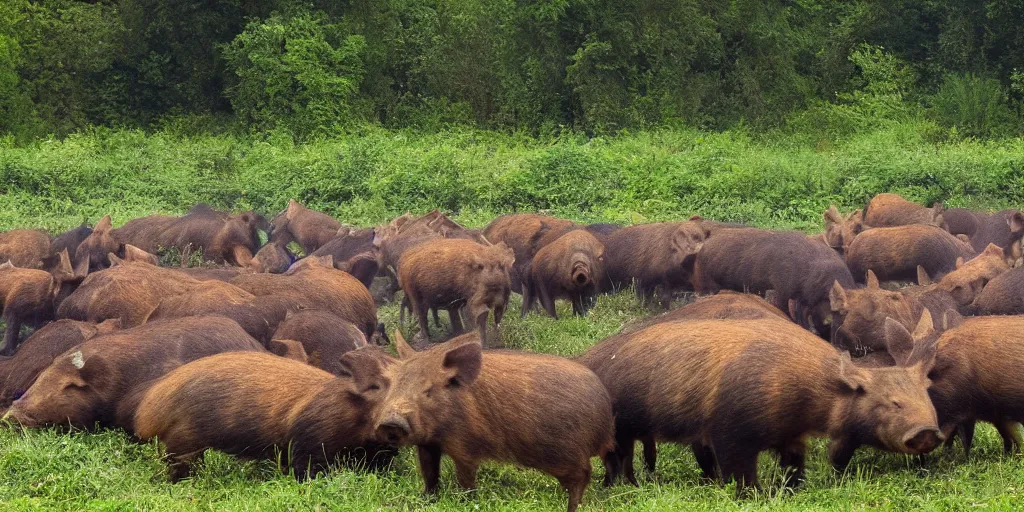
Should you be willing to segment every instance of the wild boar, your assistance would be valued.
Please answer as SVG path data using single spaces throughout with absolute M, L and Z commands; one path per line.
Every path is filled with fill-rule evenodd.
M 67 250 L 69 255 L 72 259 L 72 266 L 78 263 L 74 258 L 77 253 L 77 249 L 80 244 L 91 235 L 93 230 L 87 224 L 83 223 L 79 227 L 63 232 L 52 239 L 50 243 L 50 256 L 59 255 L 62 251 Z
M 901 280 L 916 280 L 917 266 L 921 265 L 933 279 L 939 279 L 956 268 L 957 258 L 972 259 L 976 254 L 970 245 L 938 227 L 922 224 L 912 224 L 903 226 L 871 229 L 863 232 L 851 244 L 846 255 L 846 260 L 852 274 L 861 283 L 865 278 L 867 270 L 872 270 L 881 281 Z
M 615 231 L 605 242 L 605 269 L 606 279 L 601 288 L 603 292 L 619 289 L 635 283 L 637 295 L 648 304 L 652 301 L 657 290 L 659 303 L 667 309 L 671 301 L 673 292 L 688 288 L 692 276 L 691 272 L 697 255 L 705 241 L 706 234 L 701 224 L 691 221 L 646 224 L 631 226 Z
M 357 457 L 364 464 L 387 465 L 395 451 L 372 441 L 374 434 L 372 419 L 376 403 L 383 396 L 385 387 L 382 368 L 389 365 L 393 359 L 374 347 L 348 353 L 342 361 L 347 375 L 338 377 L 301 363 L 261 353 L 234 353 L 214 355 L 179 367 L 152 385 L 141 399 L 134 418 L 135 433 L 144 442 L 158 437 L 166 448 L 172 482 L 190 475 L 192 462 L 208 448 L 251 458 L 272 458 L 276 452 L 282 453 L 299 480 L 315 476 L 339 457 Z
M 25 426 L 66 425 L 87 429 L 94 426 L 130 428 L 134 410 L 119 410 L 119 402 L 130 394 L 136 386 L 144 385 L 181 365 L 210 355 L 232 351 L 264 351 L 263 347 L 249 336 L 235 323 L 227 318 L 213 316 L 156 322 L 138 327 L 92 338 L 62 354 L 42 372 L 31 387 L 13 403 L 10 412 L 12 419 Z
M 902 453 L 917 454 L 931 452 L 942 440 L 934 408 L 927 397 L 928 375 L 934 354 L 921 353 L 919 364 L 903 367 L 868 369 L 854 367 L 849 356 L 792 323 L 770 319 L 751 320 L 714 320 L 661 323 L 627 335 L 616 335 L 588 350 L 579 360 L 594 371 L 609 390 L 615 416 L 616 453 L 606 458 L 606 484 L 614 483 L 621 474 L 635 484 L 632 466 L 635 439 L 691 444 L 704 477 L 736 481 L 739 489 L 758 486 L 757 461 L 759 452 L 771 449 L 781 453 L 780 461 L 788 485 L 804 480 L 805 439 L 815 434 L 830 437 L 829 454 L 833 466 L 842 472 L 859 446 L 866 445 Z M 653 448 L 647 462 L 653 469 Z
M 863 288 L 848 288 L 835 281 L 829 293 L 830 307 L 833 314 L 831 325 L 831 341 L 837 348 L 848 351 L 857 356 L 863 356 L 875 352 L 883 352 L 887 350 L 885 328 L 887 319 L 891 319 L 908 328 L 913 328 L 925 308 L 915 296 L 881 288 L 877 279 L 872 272 L 868 271 L 867 287 Z
M 379 259 L 374 253 L 363 253 L 355 255 L 346 261 L 336 261 L 332 255 L 322 256 L 308 256 L 295 261 L 284 274 L 290 275 L 309 265 L 316 265 L 328 268 L 334 268 L 350 275 L 358 280 L 369 290 L 375 277 L 379 271 Z
M 538 240 L 550 232 L 560 233 L 566 230 L 578 226 L 572 221 L 543 215 L 526 213 L 499 216 L 486 226 L 483 232 L 483 236 L 492 243 L 503 243 L 508 247 L 512 249 L 515 260 L 510 276 L 513 292 L 522 293 L 522 284 L 530 268 L 531 257 L 543 246 L 538 244 Z
M 300 342 L 307 356 L 309 364 L 335 375 L 342 375 L 345 371 L 341 361 L 345 353 L 367 345 L 367 338 L 356 326 L 329 312 L 313 310 L 307 310 L 289 314 L 279 324 L 273 336 L 277 340 L 292 340 Z
M 926 290 L 934 289 L 934 293 L 946 292 L 955 303 L 957 311 L 964 313 L 991 280 L 1010 270 L 1004 251 L 994 244 L 990 245 L 980 254 L 966 263 L 959 257 L 956 263 L 956 269 L 946 275 L 937 283 L 933 283 L 923 267 L 918 266 L 918 285 Z
M 930 208 L 911 202 L 896 194 L 882 193 L 872 198 L 863 210 L 863 221 L 868 225 L 874 227 L 892 227 L 916 224 L 922 224 L 935 226 L 945 230 L 946 226 L 943 216 L 944 208 L 941 203 L 936 203 Z
M 207 313 L 211 309 L 243 304 L 253 300 L 255 296 L 229 283 L 214 280 L 201 282 L 185 293 L 166 297 L 161 300 L 155 309 L 144 320 L 148 322 L 164 319 L 182 318 Z
M 256 273 L 282 273 L 286 271 L 296 259 L 294 255 L 285 247 L 274 244 L 267 244 L 259 249 L 246 268 L 249 271 Z
M 753 319 L 776 318 L 791 322 L 789 315 L 759 296 L 754 294 L 736 292 L 729 290 L 724 290 L 716 294 L 698 298 L 693 302 L 658 315 L 643 318 L 628 324 L 621 329 L 620 333 L 626 334 L 637 331 L 658 323 L 692 320 L 731 319 Z
M 415 353 L 397 331 L 395 335 L 400 361 L 379 370 L 389 385 L 384 391 L 374 423 L 381 442 L 417 446 L 420 471 L 428 494 L 438 492 L 441 457 L 446 454 L 454 460 L 458 484 L 467 490 L 475 487 L 477 470 L 483 460 L 513 462 L 554 476 L 569 493 L 568 512 L 575 512 L 591 477 L 590 457 L 604 456 L 613 449 L 612 410 L 608 395 L 598 378 L 582 365 L 555 356 L 504 351 L 483 351 L 478 336 L 469 334 Z
M 774 290 L 773 304 L 780 309 L 794 314 L 793 320 L 805 327 L 812 324 L 820 335 L 827 336 L 826 322 L 831 315 L 829 291 L 836 280 L 845 288 L 854 288 L 854 279 L 846 265 L 834 251 L 825 246 L 808 241 L 802 233 L 764 230 L 749 228 L 739 228 L 720 231 L 706 241 L 697 255 L 693 273 L 694 287 L 698 293 L 712 293 L 722 289 L 758 293 Z
M 990 244 L 994 244 L 1003 249 L 1009 259 L 1015 261 L 1021 257 L 1021 239 L 1024 234 L 1024 214 L 1017 210 L 1005 210 L 994 213 L 975 212 L 967 209 L 956 208 L 948 210 L 943 214 L 951 234 L 958 235 L 963 234 L 968 236 L 975 251 L 980 252 Z
M 377 254 L 378 250 L 373 243 L 376 231 L 373 227 L 363 229 L 347 231 L 346 235 L 334 237 L 315 251 L 308 254 L 312 257 L 332 256 L 333 260 L 338 263 L 347 261 L 356 256 L 364 254 Z
M 293 241 L 297 242 L 305 254 L 310 254 L 326 244 L 337 235 L 341 226 L 340 222 L 325 214 L 308 208 L 293 199 L 290 199 L 287 208 L 271 221 L 271 230 L 269 243 L 283 248 Z
M 1024 267 L 1019 267 L 1010 270 L 994 278 L 982 289 L 968 309 L 968 313 L 979 315 L 1024 315 Z
M 966 318 L 961 324 L 942 333 L 937 340 L 930 340 L 928 336 L 912 335 L 900 326 L 893 324 L 888 335 L 917 350 L 924 345 L 936 351 L 934 367 L 929 374 L 931 381 L 929 393 L 938 415 L 939 425 L 948 437 L 956 431 L 959 436 L 968 455 L 972 444 L 975 421 L 983 421 L 995 424 L 1002 435 L 1006 452 L 1021 448 L 1021 442 L 1015 424 L 1024 421 L 1024 389 L 1019 379 L 1006 377 L 1017 373 L 1024 363 L 1024 349 L 1019 334 L 1024 326 L 1024 317 L 1018 316 Z
M 574 230 L 568 232 L 553 242 L 543 247 L 534 257 L 524 284 L 522 316 L 525 317 L 538 297 L 546 312 L 556 320 L 555 300 L 561 298 L 571 300 L 574 315 L 585 316 L 589 303 L 598 293 L 600 284 L 604 279 L 604 246 L 595 236 L 585 230 Z
M 482 340 L 486 340 L 486 329 L 488 314 L 493 309 L 497 336 L 500 341 L 500 326 L 510 293 L 510 271 L 514 260 L 513 251 L 502 243 L 487 247 L 469 240 L 459 239 L 440 239 L 426 242 L 406 251 L 399 262 L 398 273 L 399 282 L 408 299 L 412 311 L 416 314 L 420 329 L 418 336 L 425 342 L 429 340 L 427 317 L 430 308 L 447 309 L 452 323 L 454 333 L 459 334 L 462 328 L 459 309 L 464 306 L 468 309 L 469 317 L 476 325 Z
M 109 267 L 108 255 L 112 253 L 117 254 L 123 254 L 125 244 L 115 237 L 111 217 L 107 215 L 97 222 L 89 236 L 80 242 L 75 251 L 73 259 L 76 265 L 88 265 L 88 270 L 94 272 Z M 159 248 L 138 237 L 131 238 L 134 246 L 139 247 L 148 252 L 155 252 Z M 130 231 L 135 227 L 141 227 L 148 218 L 143 218 L 130 222 L 120 229 Z
M 69 255 L 65 250 L 60 257 L 61 263 L 51 272 L 33 269 L 16 268 L 9 261 L 0 265 L 0 310 L 5 323 L 4 344 L 0 354 L 7 356 L 12 355 L 19 342 L 21 326 L 26 325 L 37 328 L 54 318 L 57 306 L 67 297 L 78 282 L 71 267 Z
M 841 256 L 845 254 L 853 240 L 862 232 L 870 227 L 865 225 L 862 210 L 857 210 L 844 217 L 833 204 L 824 214 L 825 226 L 823 237 L 824 242 Z
M 307 258 L 308 262 L 301 268 L 286 274 L 241 274 L 230 282 L 256 296 L 273 296 L 288 300 L 293 308 L 317 309 L 331 312 L 347 321 L 356 325 L 367 338 L 372 337 L 377 325 L 377 312 L 375 302 L 366 287 L 350 274 L 337 270 L 329 265 L 320 264 L 318 259 Z
M 116 320 L 107 321 L 100 324 L 95 324 L 70 320 L 58 320 L 42 327 L 29 336 L 12 356 L 0 357 L 0 411 L 4 411 L 30 387 L 40 373 L 52 363 L 55 358 L 69 349 L 99 335 L 113 332 L 121 328 Z
M 159 235 L 164 247 L 175 247 L 182 249 L 188 246 L 202 250 L 203 258 L 216 262 L 224 262 L 239 266 L 248 266 L 253 256 L 260 247 L 259 230 L 270 231 L 269 223 L 261 216 L 253 212 L 246 212 L 236 215 L 232 215 L 214 210 L 205 205 L 198 205 L 186 215 L 175 220 Z M 124 243 L 132 243 L 126 239 Z
M 0 233 L 0 264 L 10 262 L 14 267 L 23 268 L 38 269 L 42 268 L 42 260 L 50 254 L 51 241 L 49 236 L 46 232 L 39 230 L 18 229 Z

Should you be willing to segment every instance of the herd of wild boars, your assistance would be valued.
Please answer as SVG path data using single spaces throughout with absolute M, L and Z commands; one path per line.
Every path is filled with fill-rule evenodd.
M 452 458 L 459 486 L 473 488 L 480 463 L 494 459 L 540 470 L 558 479 L 575 511 L 591 478 L 591 457 L 603 458 L 606 485 L 638 481 L 633 467 L 635 441 L 639 441 L 647 471 L 656 470 L 657 442 L 690 445 L 704 477 L 758 488 L 757 457 L 763 450 L 777 453 L 787 486 L 803 481 L 808 437 L 828 437 L 831 465 L 843 471 L 860 445 L 920 456 L 958 437 L 969 452 L 978 420 L 996 425 L 1007 451 L 1020 450 L 1019 422 L 1024 421 L 1024 339 L 1024 269 L 1021 265 L 1024 214 L 1014 209 L 993 213 L 921 205 L 883 193 L 855 212 L 826 211 L 821 235 L 766 230 L 700 218 L 640 225 L 584 224 L 530 212 L 500 216 L 482 230 L 465 228 L 437 210 L 421 216 L 405 214 L 382 226 L 354 228 L 293 201 L 271 221 L 254 212 L 230 214 L 201 203 L 182 216 L 153 215 L 115 226 L 109 216 L 54 237 L 38 229 L 0 232 L 0 298 L 5 329 L 0 366 L 0 412 L 23 426 L 113 427 L 163 443 L 174 480 L 190 475 L 192 461 L 209 448 L 255 459 L 286 451 L 289 468 L 300 478 L 315 476 L 337 461 L 384 471 L 401 446 L 415 447 L 427 493 L 438 491 L 442 455 Z M 502 320 L 514 292 L 521 295 L 521 314 L 557 315 L 556 301 L 566 301 L 575 315 L 586 316 L 603 294 L 632 286 L 643 303 L 662 312 L 630 324 L 573 359 L 503 349 Z M 417 327 L 411 344 L 378 321 L 377 305 L 400 298 L 401 318 L 408 309 Z M 673 310 L 668 305 L 683 291 L 703 296 Z M 160 266 L 165 250 L 177 249 L 181 265 Z M 193 255 L 213 263 L 192 269 Z M 442 309 L 449 318 L 447 331 L 438 318 Z

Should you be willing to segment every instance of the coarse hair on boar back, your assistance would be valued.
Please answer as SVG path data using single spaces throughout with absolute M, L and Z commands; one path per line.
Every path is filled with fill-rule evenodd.
M 264 351 L 263 347 L 248 335 L 234 322 L 224 317 L 211 316 L 156 322 L 138 327 L 92 338 L 60 355 L 38 377 L 29 389 L 11 405 L 10 414 L 15 421 L 27 427 L 54 426 L 70 426 L 89 429 L 94 426 L 131 428 L 131 416 L 135 412 L 118 406 L 138 386 L 146 384 L 185 363 L 211 355 L 231 351 Z
M 969 313 L 980 315 L 1024 315 L 1024 267 L 1018 267 L 1008 271 L 993 279 L 983 288 L 969 308 Z
M 0 233 L 0 264 L 9 262 L 16 267 L 38 269 L 43 267 L 42 260 L 51 253 L 51 243 L 49 235 L 41 230 L 18 229 Z
M 429 328 L 427 322 L 428 309 L 447 309 L 451 318 L 454 334 L 460 334 L 462 327 L 459 309 L 465 306 L 482 339 L 486 339 L 488 313 L 493 310 L 496 329 L 496 339 L 500 340 L 500 326 L 510 293 L 510 270 L 514 260 L 513 251 L 501 243 L 491 246 L 484 246 L 472 241 L 463 239 L 440 239 L 426 242 L 407 251 L 399 262 L 398 275 L 400 284 L 408 299 L 410 307 L 416 316 L 421 331 L 416 335 L 425 341 L 429 340 Z
M 278 326 L 273 336 L 275 340 L 293 340 L 301 343 L 311 365 L 317 367 L 335 375 L 343 374 L 342 356 L 348 352 L 367 345 L 367 338 L 356 326 L 327 311 L 308 310 L 288 314 Z
M 867 270 L 872 270 L 881 281 L 903 280 L 915 280 L 917 276 L 917 266 L 922 266 L 933 279 L 939 279 L 956 268 L 956 261 L 959 257 L 968 260 L 976 255 L 970 245 L 938 227 L 922 224 L 912 224 L 903 226 L 871 229 L 860 234 L 850 246 L 846 256 L 846 261 L 852 274 L 860 282 L 864 281 Z
M 594 235 L 584 230 L 580 229 L 568 232 L 544 247 L 534 257 L 526 281 L 524 282 L 522 316 L 526 316 L 538 297 L 547 314 L 557 319 L 555 300 L 561 298 L 570 299 L 574 314 L 585 317 L 590 302 L 598 293 L 600 284 L 604 278 L 604 246 Z
M 305 254 L 311 254 L 337 236 L 341 225 L 337 220 L 321 212 L 306 207 L 294 199 L 290 199 L 287 207 L 271 221 L 271 228 L 269 243 L 284 248 L 294 240 L 302 249 Z
M 621 474 L 635 484 L 632 466 L 634 440 L 649 441 L 648 466 L 654 469 L 654 441 L 689 444 L 705 477 L 738 481 L 738 493 L 745 487 L 758 487 L 757 460 L 759 452 L 772 449 L 781 453 L 780 463 L 790 485 L 804 479 L 805 439 L 812 434 L 830 437 L 829 454 L 834 468 L 844 470 L 858 446 L 869 445 L 897 452 L 915 454 L 928 452 L 941 442 L 934 409 L 927 396 L 929 362 L 906 367 L 874 369 L 855 368 L 849 357 L 798 326 L 781 320 L 762 319 L 758 320 L 713 320 L 661 323 L 633 333 L 613 336 L 590 349 L 578 360 L 593 370 L 605 385 L 613 401 L 617 452 L 606 460 L 608 484 L 615 482 Z
M 763 293 L 774 289 L 773 305 L 784 311 L 790 311 L 794 321 L 803 326 L 813 325 L 819 334 L 828 337 L 827 320 L 830 316 L 829 291 L 837 280 L 845 288 L 854 288 L 854 279 L 843 260 L 832 250 L 823 245 L 809 241 L 802 233 L 786 231 L 770 231 L 751 228 L 721 230 L 706 241 L 697 256 L 693 276 L 694 287 L 698 293 L 713 293 L 723 289 L 755 293 Z
M 459 485 L 468 489 L 475 488 L 477 468 L 485 460 L 513 462 L 554 476 L 569 493 L 568 511 L 576 511 L 591 475 L 590 457 L 607 455 L 613 447 L 612 412 L 608 394 L 596 376 L 584 366 L 556 356 L 505 351 L 483 351 L 477 335 L 466 335 L 419 352 L 413 351 L 397 331 L 395 335 L 400 361 L 384 369 L 384 377 L 390 382 L 377 413 L 375 426 L 381 440 L 396 444 L 417 446 L 420 469 L 427 493 L 437 493 L 439 481 L 441 456 L 448 455 L 454 461 Z
M 512 290 L 518 293 L 522 293 L 522 285 L 528 274 L 533 255 L 543 246 L 542 239 L 550 233 L 562 233 L 567 230 L 577 227 L 576 223 L 572 221 L 544 215 L 529 213 L 522 213 L 499 216 L 487 225 L 483 232 L 483 236 L 492 243 L 503 243 L 508 247 L 512 249 L 515 260 L 511 273 Z
M 753 319 L 776 318 L 791 322 L 790 316 L 758 295 L 724 290 L 714 295 L 701 297 L 691 303 L 655 316 L 639 319 L 624 326 L 620 333 L 628 333 L 637 331 L 658 323 L 691 320 L 731 319 Z
M 689 288 L 694 262 L 708 235 L 700 222 L 686 221 L 635 225 L 617 230 L 604 241 L 606 279 L 602 286 L 602 291 L 609 291 L 623 288 L 635 282 L 637 295 L 646 303 L 652 303 L 656 289 L 661 306 L 668 309 L 673 292 Z
M 958 235 L 962 234 L 968 236 L 975 251 L 981 252 L 990 244 L 994 244 L 1003 249 L 1009 259 L 1014 261 L 1021 258 L 1021 239 L 1024 234 L 1024 215 L 1018 210 L 1003 210 L 995 213 L 975 212 L 970 210 L 957 208 L 948 210 L 943 214 L 951 234 Z
M 302 363 L 263 353 L 236 353 L 215 355 L 181 366 L 152 385 L 141 399 L 134 417 L 134 424 L 138 437 L 143 440 L 158 438 L 166 448 L 171 480 L 176 481 L 191 474 L 192 461 L 210 448 L 249 458 L 273 458 L 277 451 L 288 461 L 296 478 L 304 479 L 322 472 L 338 458 L 348 458 L 352 462 L 374 466 L 387 466 L 396 451 L 374 441 L 373 412 L 387 385 L 382 368 L 391 364 L 392 358 L 378 348 L 365 348 L 346 354 L 342 362 L 346 375 L 336 376 Z
M 867 225 L 875 227 L 891 227 L 917 224 L 932 225 L 947 230 L 943 214 L 945 210 L 941 202 L 937 202 L 930 208 L 911 202 L 896 194 L 883 193 L 877 195 L 871 199 L 864 209 L 864 221 Z

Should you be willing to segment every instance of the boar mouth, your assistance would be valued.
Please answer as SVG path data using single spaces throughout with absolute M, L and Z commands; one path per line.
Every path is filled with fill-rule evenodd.
M 400 417 L 396 416 L 387 419 L 379 424 L 376 429 L 379 439 L 387 443 L 395 445 L 401 444 L 410 437 L 410 427 L 408 421 Z
M 573 265 L 572 276 L 572 281 L 576 284 L 581 286 L 587 284 L 590 280 L 588 267 L 583 263 L 577 263 Z
M 907 453 L 917 455 L 929 453 L 940 445 L 945 438 L 937 426 L 927 426 L 919 429 L 903 437 L 903 450 Z

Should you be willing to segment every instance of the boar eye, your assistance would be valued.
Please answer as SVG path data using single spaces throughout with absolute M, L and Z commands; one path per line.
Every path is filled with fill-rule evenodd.
M 902 404 L 901 406 L 900 402 L 894 400 L 893 402 L 892 400 L 892 405 L 897 409 L 902 409 Z
M 372 384 L 366 389 L 369 391 L 375 391 L 380 389 L 380 386 L 377 384 Z
M 461 385 L 459 381 L 456 377 L 453 377 L 448 380 L 447 385 L 448 388 L 457 388 Z

